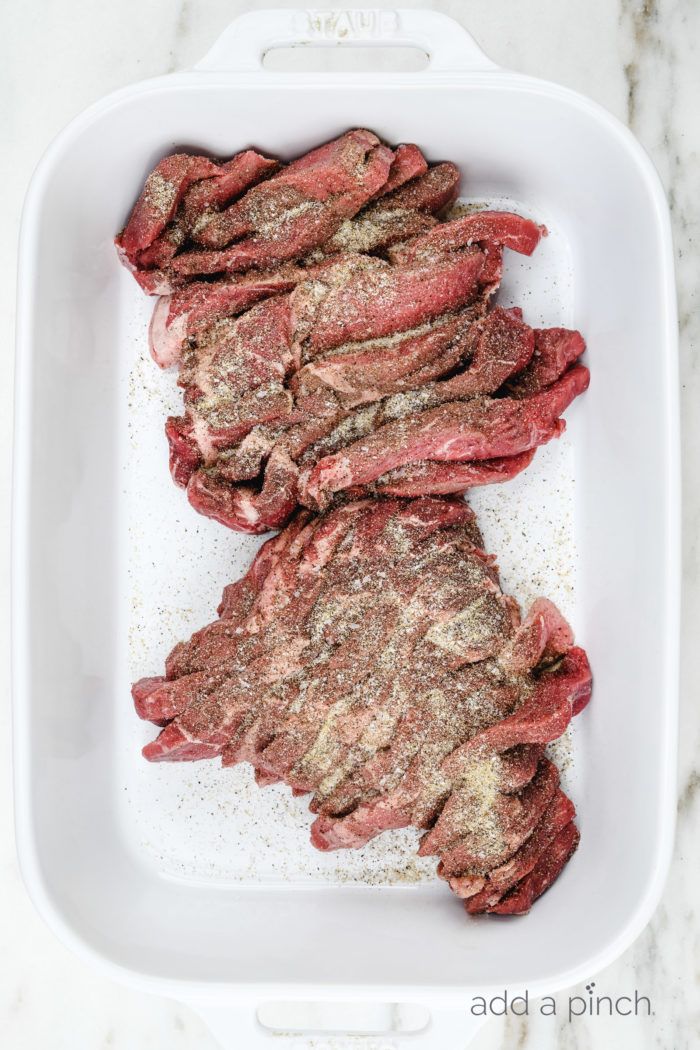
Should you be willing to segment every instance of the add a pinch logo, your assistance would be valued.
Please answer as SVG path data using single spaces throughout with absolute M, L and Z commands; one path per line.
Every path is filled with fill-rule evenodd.
M 635 989 L 629 994 L 615 996 L 601 995 L 596 992 L 596 982 L 592 981 L 585 986 L 585 994 L 572 995 L 565 999 L 546 996 L 531 1002 L 527 988 L 521 994 L 513 995 L 506 990 L 501 994 L 490 997 L 476 996 L 472 998 L 469 1009 L 471 1016 L 528 1016 L 533 1013 L 542 1016 L 566 1016 L 568 1021 L 572 1022 L 581 1017 L 651 1017 L 654 1013 L 650 999 Z

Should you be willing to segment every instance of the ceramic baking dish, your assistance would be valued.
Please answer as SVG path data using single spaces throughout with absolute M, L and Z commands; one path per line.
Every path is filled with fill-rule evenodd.
M 595 104 L 565 89 L 495 68 L 457 24 L 430 11 L 312 13 L 277 11 L 245 15 L 230 27 L 198 68 L 120 90 L 79 116 L 50 147 L 31 182 L 22 227 L 19 295 L 14 530 L 14 665 L 17 831 L 22 870 L 35 905 L 64 942 L 111 976 L 198 1006 L 226 1045 L 248 1047 L 272 1037 L 254 1010 L 268 1000 L 372 1003 L 373 1046 L 452 1046 L 468 1038 L 468 998 L 479 990 L 528 989 L 533 996 L 571 984 L 608 964 L 644 927 L 661 892 L 673 836 L 679 584 L 679 468 L 676 322 L 669 218 L 661 185 L 647 157 L 628 131 Z M 151 306 L 116 261 L 113 243 L 146 173 L 163 154 L 186 145 L 225 155 L 249 145 L 288 156 L 360 124 L 393 141 L 417 141 L 430 157 L 458 162 L 471 200 L 500 199 L 548 224 L 550 236 L 532 260 L 509 259 L 501 301 L 519 301 L 531 323 L 571 324 L 586 333 L 592 387 L 569 411 L 566 437 L 539 453 L 531 469 L 511 484 L 473 496 L 491 547 L 498 552 L 507 588 L 524 601 L 539 591 L 554 597 L 570 617 L 595 669 L 594 699 L 560 754 L 579 814 L 583 843 L 562 877 L 525 919 L 470 921 L 443 885 L 406 860 L 407 831 L 352 856 L 318 856 L 307 843 L 304 808 L 277 787 L 258 793 L 247 770 L 146 765 L 138 754 L 150 731 L 133 716 L 128 691 L 131 678 L 157 672 L 171 643 L 213 616 L 221 586 L 240 572 L 258 543 L 198 517 L 167 478 L 163 417 L 177 402 L 173 377 L 159 373 L 146 356 L 145 331 Z M 275 74 L 262 67 L 262 55 L 275 45 L 416 45 L 431 59 L 421 73 Z M 403 1015 L 383 1003 L 425 1004 L 432 1011 L 428 1026 L 410 1034 L 389 1020 Z M 276 1033 L 277 1045 L 304 1045 L 300 1035 Z

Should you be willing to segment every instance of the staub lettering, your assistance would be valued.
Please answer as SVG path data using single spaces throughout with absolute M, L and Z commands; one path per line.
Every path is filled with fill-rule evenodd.
M 344 10 L 314 11 L 308 13 L 308 31 L 311 38 L 342 41 L 343 40 L 371 39 L 389 36 L 398 30 L 398 18 L 395 12 L 383 10 L 365 9 L 348 9 Z
M 399 1046 L 395 1040 L 377 1036 L 342 1037 L 332 1036 L 327 1039 L 323 1037 L 315 1037 L 312 1044 L 315 1050 L 357 1050 L 361 1044 L 362 1050 L 399 1050 Z M 308 1050 L 309 1041 L 305 1038 L 292 1042 L 288 1050 Z

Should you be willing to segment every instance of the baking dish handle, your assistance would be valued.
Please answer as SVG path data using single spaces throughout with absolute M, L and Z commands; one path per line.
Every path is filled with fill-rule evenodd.
M 496 65 L 488 59 L 468 32 L 452 18 L 432 10 L 375 9 L 312 10 L 277 9 L 248 12 L 230 24 L 195 69 L 208 72 L 243 72 L 262 71 L 264 55 L 271 49 L 282 47 L 417 47 L 429 56 L 429 68 L 418 76 L 436 72 L 496 69 Z
M 425 1009 L 429 1017 L 426 1025 L 417 1031 L 401 1031 L 401 1024 L 396 1022 L 401 1010 L 412 1008 L 380 1003 L 372 1004 L 321 1004 L 312 1004 L 322 1027 L 289 1030 L 260 1024 L 256 1008 L 249 1004 L 223 1006 L 192 1004 L 224 1050 L 268 1050 L 273 1046 L 278 1050 L 386 1050 L 464 1050 L 484 1023 L 485 1017 L 471 1015 L 465 1006 L 456 1007 L 450 1006 L 432 1007 Z M 358 1008 L 363 1010 L 363 1018 L 369 1019 L 373 1032 L 357 1031 L 358 1026 L 348 1021 Z

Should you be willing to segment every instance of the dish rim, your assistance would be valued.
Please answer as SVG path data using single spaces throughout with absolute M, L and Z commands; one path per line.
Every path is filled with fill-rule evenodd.
M 111 110 L 139 96 L 226 87 L 262 90 L 325 88 L 377 89 L 383 87 L 429 90 L 435 87 L 496 87 L 559 100 L 579 110 L 619 140 L 644 179 L 654 206 L 653 218 L 662 250 L 656 262 L 661 293 L 659 306 L 664 338 L 662 372 L 664 381 L 659 398 L 668 439 L 661 493 L 664 505 L 664 524 L 670 541 L 662 555 L 665 561 L 664 618 L 660 649 L 666 687 L 661 724 L 659 771 L 665 797 L 658 800 L 667 817 L 661 822 L 655 862 L 635 912 L 614 938 L 572 969 L 528 985 L 533 996 L 567 987 L 610 964 L 635 940 L 647 924 L 661 896 L 671 859 L 674 841 L 678 718 L 681 551 L 678 339 L 673 250 L 669 212 L 663 187 L 653 164 L 630 130 L 600 105 L 573 90 L 543 80 L 494 68 L 485 71 L 425 72 L 418 74 L 292 74 L 189 71 L 158 77 L 121 88 L 86 108 L 54 139 L 37 165 L 26 195 L 21 222 L 18 270 L 12 525 L 12 673 L 15 821 L 19 866 L 26 888 L 38 912 L 61 941 L 80 957 L 121 983 L 188 1001 L 250 1000 L 251 996 L 271 998 L 366 999 L 406 998 L 428 1002 L 455 1002 L 474 986 L 354 985 L 308 986 L 291 982 L 232 985 L 224 981 L 198 981 L 158 976 L 114 961 L 91 944 L 53 903 L 49 884 L 40 867 L 32 817 L 32 789 L 29 780 L 31 737 L 29 718 L 27 671 L 30 659 L 27 596 L 23 586 L 31 554 L 29 542 L 29 460 L 34 366 L 33 335 L 35 308 L 33 265 L 40 228 L 39 207 L 55 165 L 81 134 Z

